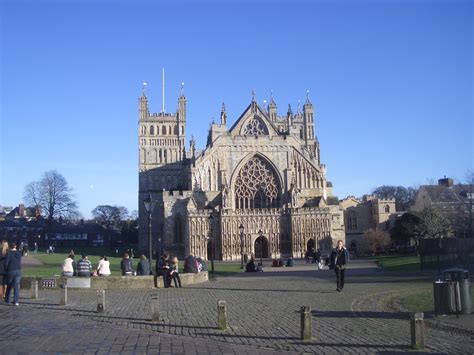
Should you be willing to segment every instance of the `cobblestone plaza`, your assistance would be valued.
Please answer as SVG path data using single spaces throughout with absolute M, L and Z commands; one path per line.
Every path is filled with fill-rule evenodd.
M 1 353 L 24 352 L 128 353 L 225 354 L 310 353 L 403 353 L 411 351 L 409 313 L 395 311 L 386 304 L 392 296 L 412 293 L 415 284 L 431 289 L 430 277 L 418 275 L 409 276 L 381 271 L 370 262 L 354 261 L 347 273 L 346 285 L 342 293 L 335 292 L 333 271 L 315 271 L 315 266 L 301 264 L 292 269 L 265 268 L 265 273 L 241 274 L 217 278 L 210 282 L 179 289 L 174 288 L 138 291 L 108 291 L 106 295 L 106 308 L 103 314 L 96 313 L 96 292 L 88 290 L 69 290 L 67 306 L 59 306 L 60 291 L 41 291 L 39 300 L 29 300 L 29 292 L 23 290 L 19 307 L 2 304 L 0 311 L 3 333 L 0 343 Z M 474 345 L 473 330 L 440 326 L 438 321 L 426 320 L 426 353 L 473 353 Z M 312 308 L 313 340 L 300 341 L 300 307 L 304 305 Z M 227 300 L 229 329 L 224 332 L 217 329 L 217 300 Z M 150 301 L 154 294 L 159 296 L 162 321 L 158 324 L 151 324 Z

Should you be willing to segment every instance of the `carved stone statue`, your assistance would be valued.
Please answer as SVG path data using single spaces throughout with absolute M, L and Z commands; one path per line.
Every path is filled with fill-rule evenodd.
M 226 184 L 223 184 L 222 187 L 222 206 L 224 209 L 228 207 L 228 192 L 229 194 L 228 188 Z

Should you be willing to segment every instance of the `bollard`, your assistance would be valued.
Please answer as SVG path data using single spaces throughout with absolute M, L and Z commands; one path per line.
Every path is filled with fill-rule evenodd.
M 218 308 L 217 306 L 218 312 L 218 329 L 223 330 L 227 329 L 228 324 L 227 323 L 227 312 L 226 301 L 218 301 Z
M 65 284 L 61 286 L 62 291 L 61 292 L 60 305 L 62 305 L 66 306 L 67 304 L 67 284 L 66 286 Z
M 420 312 L 421 313 L 411 313 L 411 347 L 414 349 L 425 349 L 424 322 L 424 313 Z
M 103 313 L 105 310 L 105 290 L 97 290 L 97 313 Z
M 159 299 L 158 295 L 153 295 L 151 299 L 151 321 L 154 323 L 159 323 L 160 321 L 160 314 L 159 303 Z
M 38 299 L 38 282 L 37 280 L 33 280 L 32 282 L 31 280 L 31 299 Z
M 312 325 L 311 308 L 308 306 L 301 306 L 301 340 L 311 340 L 312 336 Z

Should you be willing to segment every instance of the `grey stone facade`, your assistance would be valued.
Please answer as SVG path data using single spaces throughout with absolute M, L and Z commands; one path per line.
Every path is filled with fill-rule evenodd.
M 320 163 L 319 143 L 314 132 L 314 108 L 308 97 L 303 107 L 293 114 L 290 106 L 285 116 L 278 116 L 276 104 L 272 97 L 268 106 L 264 109 L 253 99 L 231 128 L 227 128 L 227 113 L 223 104 L 219 124 L 213 123 L 209 129 L 206 147 L 201 153 L 196 150 L 196 143 L 193 137 L 186 152 L 184 141 L 186 125 L 186 98 L 183 92 L 179 98 L 177 113 L 149 113 L 147 96 L 143 93 L 139 100 L 139 190 L 140 250 L 148 250 L 149 241 L 148 216 L 143 201 L 151 195 L 156 204 L 152 216 L 152 248 L 156 254 L 164 250 L 181 257 L 191 254 L 209 258 L 212 251 L 216 259 L 229 260 L 240 260 L 242 241 L 244 254 L 275 258 L 289 255 L 300 257 L 307 249 L 312 247 L 329 250 L 337 239 L 345 239 L 343 213 L 337 198 L 332 196 L 332 185 L 326 181 L 326 166 Z M 243 226 L 243 236 L 240 235 L 239 226 Z

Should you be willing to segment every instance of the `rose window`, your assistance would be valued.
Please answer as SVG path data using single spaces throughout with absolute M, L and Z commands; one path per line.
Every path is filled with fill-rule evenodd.
M 272 167 L 265 161 L 258 157 L 252 157 L 241 169 L 236 179 L 235 186 L 236 208 L 240 209 L 269 208 L 278 207 L 279 199 L 279 186 L 278 179 Z

